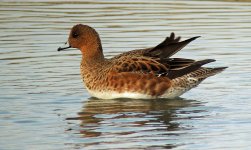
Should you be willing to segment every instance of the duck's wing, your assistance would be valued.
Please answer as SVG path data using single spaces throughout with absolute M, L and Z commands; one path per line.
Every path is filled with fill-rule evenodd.
M 172 32 L 169 37 L 165 37 L 167 38 L 162 42 L 156 46 L 154 47 L 143 49 L 135 50 L 123 53 L 115 57 L 116 58 L 118 58 L 124 56 L 144 56 L 157 58 L 161 58 L 161 59 L 170 57 L 179 51 L 192 41 L 196 39 L 201 36 L 199 36 L 193 37 L 189 39 L 182 41 L 180 41 L 181 37 L 176 37 L 174 33 Z
M 113 61 L 112 67 L 112 71 L 119 72 L 131 72 L 143 74 L 148 73 L 160 73 L 167 72 L 169 68 L 163 64 L 154 59 L 146 57 L 135 57 L 123 56 L 118 59 L 114 60 Z
M 173 79 L 179 77 L 197 70 L 201 68 L 202 65 L 215 61 L 215 60 L 211 59 L 207 59 L 199 61 L 191 60 L 193 59 L 175 58 L 156 59 L 149 57 L 131 57 L 125 56 L 113 61 L 112 71 L 117 73 L 126 72 L 141 74 L 152 74 L 156 76 L 157 77 L 168 77 L 169 79 Z
M 144 52 L 144 55 L 152 57 L 164 58 L 168 58 L 170 57 L 179 51 L 192 41 L 198 38 L 200 36 L 193 37 L 189 39 L 182 41 L 180 41 L 181 37 L 175 37 L 175 34 L 172 32 L 169 37 L 168 37 L 162 42 L 158 45 L 151 49 Z

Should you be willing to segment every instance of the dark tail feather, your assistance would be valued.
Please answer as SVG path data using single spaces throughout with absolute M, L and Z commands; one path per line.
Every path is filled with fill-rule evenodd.
M 204 59 L 206 60 L 197 61 L 186 67 L 178 70 L 171 70 L 168 74 L 167 76 L 171 79 L 173 79 L 184 75 L 192 72 L 198 70 L 202 66 L 208 63 L 216 61 L 213 59 Z
M 219 73 L 223 71 L 227 68 L 229 67 L 219 67 L 215 68 L 202 68 L 206 70 L 206 73 L 202 74 L 199 76 L 197 77 L 204 79 L 210 76 L 212 76 Z
M 173 55 L 179 51 L 192 41 L 196 39 L 201 36 L 198 36 L 188 39 L 184 41 L 178 42 L 180 41 L 180 37 L 175 38 L 175 34 L 173 33 L 171 33 L 170 37 L 168 37 L 162 42 L 158 45 L 149 51 L 149 54 L 154 57 L 167 58 L 171 57 Z

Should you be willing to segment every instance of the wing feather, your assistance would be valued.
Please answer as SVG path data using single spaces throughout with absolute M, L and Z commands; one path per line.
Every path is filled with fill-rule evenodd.
M 181 37 L 175 37 L 175 34 L 172 32 L 169 37 L 165 37 L 167 38 L 162 42 L 156 46 L 154 47 L 149 48 L 141 49 L 134 50 L 123 53 L 114 57 L 113 59 L 117 59 L 121 57 L 128 56 L 134 56 L 132 57 L 138 56 L 136 57 L 144 56 L 158 58 L 164 59 L 165 58 L 169 58 L 179 51 L 191 42 L 199 37 L 201 36 L 199 36 L 193 37 L 189 39 L 182 41 L 180 41 Z
M 204 65 L 208 63 L 216 61 L 213 59 L 208 59 L 197 61 L 191 59 L 177 58 L 171 58 L 161 59 L 146 57 L 129 57 L 125 56 L 123 57 L 122 57 L 116 61 L 115 60 L 112 68 L 111 66 L 113 72 L 121 73 L 122 72 L 127 73 L 148 74 L 152 74 L 157 77 L 168 77 L 169 79 L 173 79 L 184 75 L 190 73 L 199 69 Z

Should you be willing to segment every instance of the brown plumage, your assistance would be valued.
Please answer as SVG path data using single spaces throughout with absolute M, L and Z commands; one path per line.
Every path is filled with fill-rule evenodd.
M 58 51 L 71 47 L 80 49 L 82 54 L 81 69 L 81 75 L 87 89 L 91 95 L 102 99 L 121 98 L 143 98 L 147 99 L 158 98 L 171 98 L 179 96 L 197 85 L 206 78 L 222 71 L 227 67 L 215 68 L 209 68 L 201 67 L 205 64 L 216 61 L 212 59 L 208 59 L 197 61 L 191 59 L 179 58 L 169 58 L 183 48 L 192 41 L 199 37 L 198 36 L 180 42 L 181 37 L 175 37 L 175 34 L 173 33 L 157 46 L 150 48 L 135 50 L 123 53 L 110 59 L 104 58 L 101 41 L 97 32 L 92 28 L 86 25 L 79 24 L 74 26 L 71 30 L 68 41 L 69 43 L 69 47 L 63 48 L 59 48 Z

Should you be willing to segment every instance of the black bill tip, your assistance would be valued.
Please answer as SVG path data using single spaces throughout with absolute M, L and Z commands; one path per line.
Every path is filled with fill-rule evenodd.
M 71 48 L 71 46 L 67 46 L 69 47 L 61 47 L 63 48 L 60 47 L 56 50 L 59 51 L 60 51 Z

